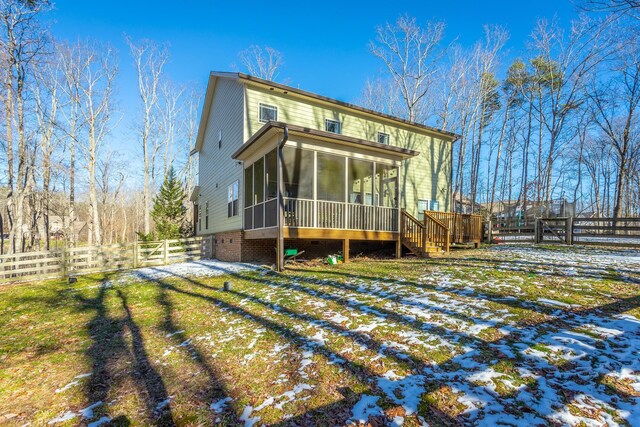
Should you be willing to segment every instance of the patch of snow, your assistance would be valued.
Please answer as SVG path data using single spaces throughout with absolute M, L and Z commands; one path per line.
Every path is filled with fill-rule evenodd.
M 210 409 L 212 410 L 216 413 L 220 413 L 224 410 L 227 405 L 227 404 L 233 400 L 231 397 L 225 397 L 227 398 L 220 399 L 212 403 L 211 402 Z
M 253 411 L 253 407 L 248 405 L 246 405 L 239 419 L 240 421 L 244 421 L 244 427 L 251 427 L 255 425 L 260 419 L 260 417 L 259 416 L 255 417 L 250 417 Z
M 377 405 L 377 401 L 381 398 L 378 396 L 366 395 L 362 395 L 360 399 L 354 406 L 352 409 L 352 416 L 351 420 L 355 422 L 362 423 L 366 423 L 370 416 L 378 416 L 383 415 L 383 410 Z
M 78 416 L 77 415 L 77 414 L 71 411 L 68 411 L 61 416 L 53 419 L 48 422 L 49 426 L 50 425 L 67 421 L 73 419 Z

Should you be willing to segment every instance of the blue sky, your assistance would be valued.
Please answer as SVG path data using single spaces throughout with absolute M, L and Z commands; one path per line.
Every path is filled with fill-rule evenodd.
M 368 42 L 375 37 L 375 27 L 395 19 L 402 14 L 414 16 L 422 23 L 435 19 L 447 22 L 447 39 L 458 38 L 459 43 L 469 46 L 482 37 L 483 24 L 501 24 L 508 28 L 512 35 L 508 47 L 512 56 L 516 56 L 524 49 L 527 38 L 537 17 L 558 18 L 565 23 L 577 14 L 571 0 L 532 0 L 438 1 L 300 2 L 278 1 L 273 2 L 201 1 L 172 2 L 136 0 L 87 1 L 83 0 L 59 0 L 48 16 L 51 20 L 50 27 L 55 37 L 70 40 L 90 38 L 113 45 L 120 53 L 121 74 L 118 83 L 118 95 L 123 118 L 114 136 L 121 144 L 131 126 L 131 109 L 136 102 L 134 73 L 123 38 L 125 33 L 136 39 L 149 38 L 170 44 L 171 61 L 166 71 L 174 81 L 193 82 L 204 88 L 209 70 L 231 70 L 238 62 L 237 53 L 252 44 L 273 46 L 284 54 L 285 64 L 281 76 L 294 86 L 346 101 L 357 102 L 365 79 L 376 76 L 381 64 L 368 52 Z

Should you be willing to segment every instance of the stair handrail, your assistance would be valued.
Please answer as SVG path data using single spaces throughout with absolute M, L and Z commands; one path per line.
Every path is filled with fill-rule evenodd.
M 434 233 L 426 237 L 430 242 L 433 238 L 438 236 L 443 237 L 442 242 L 434 241 L 434 243 L 442 243 L 444 247 L 443 248 L 445 252 L 450 252 L 450 238 L 449 227 L 442 222 L 426 211 L 424 211 L 424 223 L 426 229 L 430 231 L 429 223 L 434 225 Z M 436 230 L 440 230 L 439 234 Z

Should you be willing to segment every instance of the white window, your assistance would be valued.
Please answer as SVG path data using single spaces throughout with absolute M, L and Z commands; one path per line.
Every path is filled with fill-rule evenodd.
M 438 200 L 434 200 L 420 199 L 418 202 L 418 218 L 423 220 L 424 216 L 424 211 L 440 211 L 440 204 Z
M 429 200 L 419 199 L 417 204 L 418 212 L 418 219 L 424 219 L 424 211 L 430 210 L 429 209 Z
M 377 134 L 378 143 L 389 145 L 389 133 L 379 132 Z
M 278 114 L 278 110 L 276 106 L 269 105 L 260 103 L 259 106 L 259 122 L 264 123 L 271 121 L 277 121 Z
M 198 206 L 198 230 L 201 231 L 202 229 L 202 207 L 200 203 Z
M 207 229 L 208 231 L 209 225 L 209 204 L 207 200 L 205 203 L 205 229 Z
M 341 122 L 339 121 L 329 119 L 325 119 L 325 130 L 332 133 L 341 134 Z
M 228 217 L 238 216 L 238 187 L 239 183 L 237 180 L 228 186 Z

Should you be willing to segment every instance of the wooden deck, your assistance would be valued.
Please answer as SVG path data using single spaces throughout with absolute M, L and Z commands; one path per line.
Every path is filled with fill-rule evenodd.
M 419 220 L 402 210 L 400 234 L 401 243 L 415 254 L 422 257 L 441 252 L 449 252 L 452 244 L 473 244 L 478 247 L 482 238 L 482 217 L 478 215 L 441 212 L 433 211 L 424 211 L 424 220 Z

